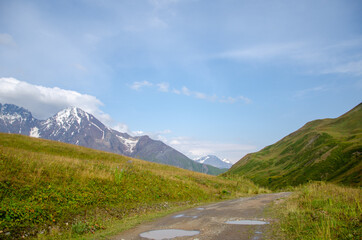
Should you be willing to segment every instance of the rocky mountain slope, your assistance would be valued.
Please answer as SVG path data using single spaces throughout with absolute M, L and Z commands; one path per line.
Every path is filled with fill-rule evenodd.
M 78 108 L 72 107 L 62 110 L 46 120 L 36 120 L 29 111 L 23 108 L 10 104 L 0 104 L 0 132 L 21 134 L 39 138 L 49 139 L 96 149 L 120 154 L 141 159 L 175 166 L 190 170 L 216 175 L 225 171 L 209 165 L 196 163 L 181 153 L 160 141 L 154 140 L 146 136 L 141 136 L 133 137 L 126 133 L 122 133 L 107 127 L 92 115 Z
M 225 159 L 222 160 L 216 156 L 212 155 L 206 155 L 208 156 L 201 157 L 194 160 L 195 161 L 202 164 L 207 164 L 218 168 L 225 169 L 229 169 L 232 165 L 232 163 Z
M 39 121 L 33 117 L 31 113 L 23 108 L 19 107 L 15 105 L 8 104 L 2 105 L 0 103 L 0 132 L 15 133 L 26 135 L 36 134 L 32 133 L 32 129 L 36 129 L 34 127 L 38 126 Z
M 310 180 L 319 180 L 335 182 L 355 186 L 361 186 L 362 170 L 362 104 L 360 104 L 348 112 L 335 119 L 328 119 L 316 120 L 308 123 L 298 130 L 285 137 L 276 143 L 267 147 L 256 153 L 248 154 L 231 167 L 232 168 L 225 174 L 230 175 L 242 175 L 250 178 L 258 184 L 276 188 L 291 185 L 296 185 L 304 183 Z

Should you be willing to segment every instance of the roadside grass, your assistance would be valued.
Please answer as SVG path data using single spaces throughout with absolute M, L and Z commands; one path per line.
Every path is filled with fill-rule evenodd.
M 18 135 L 0 133 L 0 239 L 36 238 L 41 239 L 97 239 L 114 234 L 120 231 L 131 227 L 140 222 L 180 209 L 207 202 L 211 202 L 254 194 L 268 192 L 268 190 L 258 187 L 250 181 L 241 177 L 230 179 L 223 177 L 217 177 L 190 171 L 170 166 L 158 164 L 68 144 Z
M 276 212 L 279 221 L 273 223 L 274 235 L 275 239 L 309 239 L 323 240 L 338 239 L 361 239 L 362 233 L 362 191 L 361 189 L 335 185 L 335 184 L 320 182 L 314 182 L 295 188 L 295 192 L 287 199 L 279 204 L 275 204 L 272 208 L 270 212 Z

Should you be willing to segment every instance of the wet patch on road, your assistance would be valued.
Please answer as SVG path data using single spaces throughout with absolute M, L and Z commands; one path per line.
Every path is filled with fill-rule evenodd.
M 258 220 L 235 220 L 231 221 L 226 221 L 225 223 L 229 224 L 240 225 L 262 225 L 269 224 L 269 222 L 262 221 Z
M 199 231 L 192 231 L 177 229 L 166 229 L 164 230 L 156 230 L 145 232 L 140 234 L 140 237 L 157 240 L 168 239 L 172 239 L 177 237 L 192 236 L 197 235 L 201 232 Z
M 181 214 L 173 216 L 173 218 L 190 218 L 195 219 L 199 217 L 197 216 L 189 216 L 184 214 Z

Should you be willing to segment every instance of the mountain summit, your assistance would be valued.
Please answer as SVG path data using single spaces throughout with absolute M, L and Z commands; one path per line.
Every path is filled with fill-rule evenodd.
M 0 103 L 0 132 L 13 133 L 17 133 L 25 135 L 31 135 L 31 129 L 38 125 L 39 121 L 35 119 L 29 111 L 21 107 L 16 106 L 16 105 L 9 104 L 1 105 Z
M 122 133 L 107 127 L 95 117 L 79 108 L 74 107 L 70 107 L 60 111 L 53 116 L 45 120 L 36 120 L 29 111 L 23 108 L 10 104 L 0 104 L 0 132 L 21 134 L 39 138 L 49 139 L 115 153 L 137 158 L 153 162 L 161 163 L 175 166 L 190 170 L 211 174 L 219 174 L 224 171 L 218 168 L 205 164 L 201 164 L 195 162 L 176 150 L 160 141 L 153 140 L 147 136 L 139 136 L 133 137 L 126 133 Z
M 232 163 L 226 159 L 221 160 L 221 159 L 214 155 L 206 155 L 208 156 L 201 157 L 194 160 L 195 161 L 202 164 L 206 164 L 219 168 L 229 169 L 232 165 Z

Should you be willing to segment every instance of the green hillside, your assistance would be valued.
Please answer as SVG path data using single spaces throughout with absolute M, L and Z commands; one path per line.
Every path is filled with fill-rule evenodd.
M 248 154 L 236 163 L 225 175 L 241 175 L 249 178 L 261 185 L 275 188 L 306 183 L 310 180 L 321 180 L 355 186 L 361 186 L 362 166 L 362 104 L 360 104 L 347 113 L 335 119 L 330 119 L 316 120 L 308 123 L 304 126 L 276 143 L 267 147 L 256 153 Z
M 241 178 L 234 180 L 194 172 L 174 167 L 149 162 L 68 144 L 18 135 L 0 133 L 0 239 L 19 239 L 23 237 L 31 237 L 57 239 L 67 239 L 81 236 L 94 235 L 98 240 L 103 232 L 114 233 L 140 221 L 141 217 L 160 212 L 170 211 L 183 206 L 252 194 L 264 191 L 255 186 L 251 181 Z

